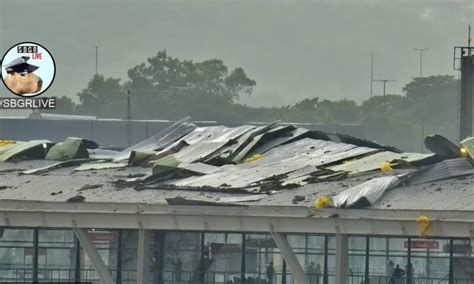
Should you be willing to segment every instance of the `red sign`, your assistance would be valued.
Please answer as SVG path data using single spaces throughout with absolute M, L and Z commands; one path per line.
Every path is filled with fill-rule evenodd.
M 414 249 L 439 249 L 439 242 L 437 241 L 432 241 L 416 240 L 412 240 L 411 243 L 411 248 Z M 404 244 L 405 248 L 408 248 L 408 241 L 405 241 Z
M 100 231 L 89 231 L 89 234 L 91 238 L 94 243 L 108 243 L 114 239 L 114 236 L 112 232 Z

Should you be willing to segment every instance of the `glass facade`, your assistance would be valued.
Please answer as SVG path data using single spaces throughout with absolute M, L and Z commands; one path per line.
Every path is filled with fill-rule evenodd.
M 235 233 L 152 231 L 151 236 L 150 283 L 196 284 L 219 283 L 297 284 L 270 234 L 245 234 Z M 474 284 L 474 262 L 470 240 L 451 239 L 388 238 L 382 237 L 348 236 L 348 255 L 347 283 L 362 284 L 375 283 L 396 284 L 400 283 L 419 284 Z M 71 230 L 51 229 L 15 229 L 5 228 L 0 230 L 0 281 L 50 282 L 59 281 L 90 281 L 94 283 L 101 283 L 90 261 Z M 89 233 L 101 256 L 117 283 L 136 283 L 137 246 L 138 232 L 134 230 L 91 230 Z M 287 239 L 301 266 L 305 269 L 311 284 L 335 284 L 336 248 L 336 237 L 329 235 L 289 234 Z

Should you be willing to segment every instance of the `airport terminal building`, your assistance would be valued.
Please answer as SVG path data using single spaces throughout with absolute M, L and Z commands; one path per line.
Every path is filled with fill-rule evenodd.
M 92 141 L 76 138 L 53 142 L 48 140 L 2 141 L 0 152 L 0 282 L 139 283 L 278 283 L 299 284 L 312 283 L 474 283 L 474 261 L 471 241 L 474 235 L 474 171 L 472 166 L 473 142 L 467 138 L 460 148 L 439 136 L 431 136 L 425 141 L 432 154 L 406 153 L 398 149 L 351 136 L 276 124 L 261 126 L 198 126 L 188 121 L 180 121 L 135 146 L 119 152 L 96 147 Z

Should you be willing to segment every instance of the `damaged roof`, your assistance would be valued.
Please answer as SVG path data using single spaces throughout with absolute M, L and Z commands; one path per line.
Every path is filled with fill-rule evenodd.
M 466 204 L 474 195 L 474 171 L 471 156 L 453 143 L 440 136 L 428 136 L 426 145 L 433 153 L 408 153 L 376 142 L 341 134 L 310 130 L 296 126 L 276 123 L 263 126 L 244 125 L 236 127 L 216 126 L 201 127 L 185 118 L 142 142 L 122 151 L 101 148 L 91 141 L 78 138 L 70 138 L 63 142 L 55 143 L 46 140 L 0 142 L 0 155 L 4 161 L 0 163 L 0 199 L 70 202 L 112 202 L 220 205 L 233 205 L 312 206 L 319 198 L 327 197 L 329 201 L 324 207 L 354 208 L 455 210 L 474 210 L 474 204 Z M 463 143 L 471 150 L 470 139 Z

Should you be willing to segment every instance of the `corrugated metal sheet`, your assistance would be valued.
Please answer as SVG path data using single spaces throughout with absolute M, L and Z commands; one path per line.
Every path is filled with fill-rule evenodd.
M 14 144 L 10 144 L 0 147 L 0 161 L 7 161 L 23 156 L 27 156 L 38 159 L 43 159 L 46 155 L 47 150 L 48 146 L 54 144 L 48 140 L 33 140 L 25 142 L 17 142 Z
M 279 147 L 270 151 L 260 159 L 249 163 L 244 163 L 234 166 L 229 165 L 224 167 L 222 172 L 212 174 L 199 177 L 192 177 L 168 183 L 177 187 L 236 188 L 248 188 L 258 186 L 265 189 L 267 184 L 274 184 L 276 189 L 278 189 L 278 184 L 284 182 L 286 175 L 293 172 L 310 166 L 314 167 L 314 171 L 319 171 L 316 167 L 342 160 L 366 154 L 377 150 L 364 147 L 357 147 L 353 145 L 305 138 L 297 142 Z M 255 193 L 255 188 L 251 190 Z
M 204 159 L 247 132 L 256 127 L 249 125 L 243 125 L 235 128 L 231 128 L 224 126 L 198 127 L 192 132 L 183 137 L 174 143 L 169 147 L 184 142 L 186 146 L 183 147 L 179 152 L 175 153 L 175 156 L 179 161 L 189 163 L 200 161 Z
M 335 135 L 341 141 L 339 142 L 351 144 L 361 147 L 367 147 L 384 150 L 399 153 L 404 152 L 399 149 L 395 147 L 383 145 L 375 141 L 373 141 L 349 135 L 337 133 L 332 135 Z
M 412 177 L 409 181 L 410 184 L 414 185 L 436 181 L 446 179 L 474 174 L 474 169 L 471 165 L 466 158 L 456 158 L 442 161 L 426 168 L 421 170 Z
M 118 154 L 119 152 L 114 150 L 104 149 L 99 148 L 97 149 L 88 149 L 89 157 L 93 159 L 108 159 Z
M 397 153 L 384 151 L 376 153 L 370 155 L 359 159 L 351 160 L 347 161 L 342 164 L 327 167 L 327 169 L 334 171 L 343 171 L 349 173 L 349 175 L 353 175 L 361 173 L 375 170 L 380 169 L 383 162 L 390 162 L 396 160 L 402 160 L 409 163 L 426 159 L 431 157 L 435 154 L 408 153 Z
M 396 176 L 388 176 L 386 177 L 374 178 L 349 189 L 348 189 L 337 195 L 333 197 L 333 205 L 336 207 L 343 208 L 366 207 L 371 205 L 377 202 L 383 195 L 386 191 L 396 186 L 399 182 L 399 178 Z
M 235 143 L 231 144 L 224 148 L 220 149 L 213 154 L 208 157 L 206 161 L 210 161 L 214 159 L 219 159 L 224 160 L 229 163 L 231 156 L 245 146 L 255 134 L 255 133 L 259 133 L 266 130 L 270 128 L 270 126 L 258 126 L 260 127 L 255 127 L 251 129 L 247 132 L 240 136 L 235 139 Z
M 57 162 L 52 163 L 45 166 L 37 167 L 21 172 L 21 174 L 27 174 L 25 175 L 32 174 L 42 174 L 54 169 L 56 169 L 66 167 L 79 165 L 79 164 L 92 161 L 92 159 L 90 158 L 83 158 L 79 159 L 75 159 Z M 53 161 L 49 161 L 50 163 Z
M 246 145 L 233 154 L 231 158 L 234 163 L 238 163 L 244 160 L 251 155 L 251 151 L 260 145 L 264 145 L 266 141 L 274 139 L 274 138 L 283 136 L 286 132 L 295 127 L 289 126 L 275 126 L 267 131 L 256 135 L 253 135 Z
M 460 148 L 446 138 L 440 135 L 431 135 L 426 137 L 424 143 L 427 149 L 428 149 L 435 153 L 439 156 L 444 159 L 451 159 L 455 158 L 460 157 Z
M 274 148 L 287 143 L 304 138 L 307 133 L 308 135 L 309 130 L 301 127 L 296 128 L 292 127 L 287 127 L 285 132 L 283 132 L 281 136 L 275 137 L 271 137 L 274 139 L 270 139 L 261 145 L 255 147 L 250 151 L 245 155 L 250 157 L 256 154 L 263 154 Z
M 317 194 L 326 193 L 334 197 L 334 204 L 339 207 L 351 207 L 368 206 L 377 202 L 390 189 L 400 183 L 401 176 L 386 176 L 378 170 L 361 176 L 347 178 L 348 174 L 364 173 L 379 169 L 382 163 L 387 161 L 402 160 L 401 164 L 412 167 L 416 162 L 430 160 L 423 163 L 433 163 L 435 154 L 399 153 L 381 150 L 390 148 L 374 142 L 350 136 L 335 134 L 327 135 L 318 131 L 313 131 L 288 125 L 279 125 L 275 123 L 260 127 L 249 125 L 234 127 L 218 126 L 198 127 L 184 119 L 150 138 L 119 153 L 97 153 L 96 157 L 105 157 L 108 161 L 90 163 L 91 160 L 74 161 L 49 165 L 41 164 L 42 168 L 24 171 L 24 173 L 43 173 L 51 169 L 58 169 L 55 174 L 69 175 L 74 169 L 65 167 L 82 163 L 76 170 L 93 170 L 102 169 L 106 174 L 98 182 L 114 192 L 115 188 L 127 189 L 132 196 L 137 193 L 133 190 L 154 189 L 173 189 L 160 191 L 160 199 L 184 196 L 185 200 L 175 199 L 171 202 L 205 202 L 212 204 L 222 204 L 246 202 L 258 202 L 266 196 L 260 193 L 274 193 L 268 202 L 276 202 L 285 204 L 285 199 L 293 200 L 294 191 L 290 191 L 274 199 L 271 199 L 285 189 L 302 189 L 305 202 Z M 466 158 L 446 161 L 423 169 L 412 177 L 412 185 L 474 173 Z M 129 173 L 133 165 L 149 166 L 150 159 L 156 165 L 151 172 L 149 168 L 137 167 L 141 170 L 139 177 Z M 24 144 L 0 147 L 0 156 Z M 113 167 L 127 167 L 119 170 L 124 176 L 115 175 L 116 170 L 105 170 Z M 132 163 L 125 163 L 132 153 L 136 153 Z M 87 173 L 75 172 L 74 177 L 89 176 Z M 413 168 L 403 169 L 404 173 L 413 173 Z M 262 154 L 252 159 L 245 159 L 255 154 Z M 350 143 L 334 142 L 339 139 Z M 400 187 L 389 192 L 404 189 Z M 242 192 L 255 195 L 241 195 Z M 204 191 L 214 191 L 211 195 Z M 112 156 L 115 162 L 109 163 Z M 377 178 L 367 180 L 368 176 Z M 453 147 L 446 147 L 452 152 Z M 399 169 L 393 172 L 399 174 Z
M 474 137 L 470 137 L 461 141 L 461 143 L 466 150 L 467 150 L 469 155 L 472 158 L 470 159 L 474 159 Z
M 193 131 L 197 126 L 192 123 L 188 123 L 191 117 L 187 117 L 183 119 L 174 123 L 165 129 L 161 131 L 153 136 L 143 141 L 128 148 L 117 154 L 112 157 L 114 161 L 119 161 L 128 160 L 132 151 L 136 150 L 136 151 L 159 150 L 165 148 L 180 138 Z

